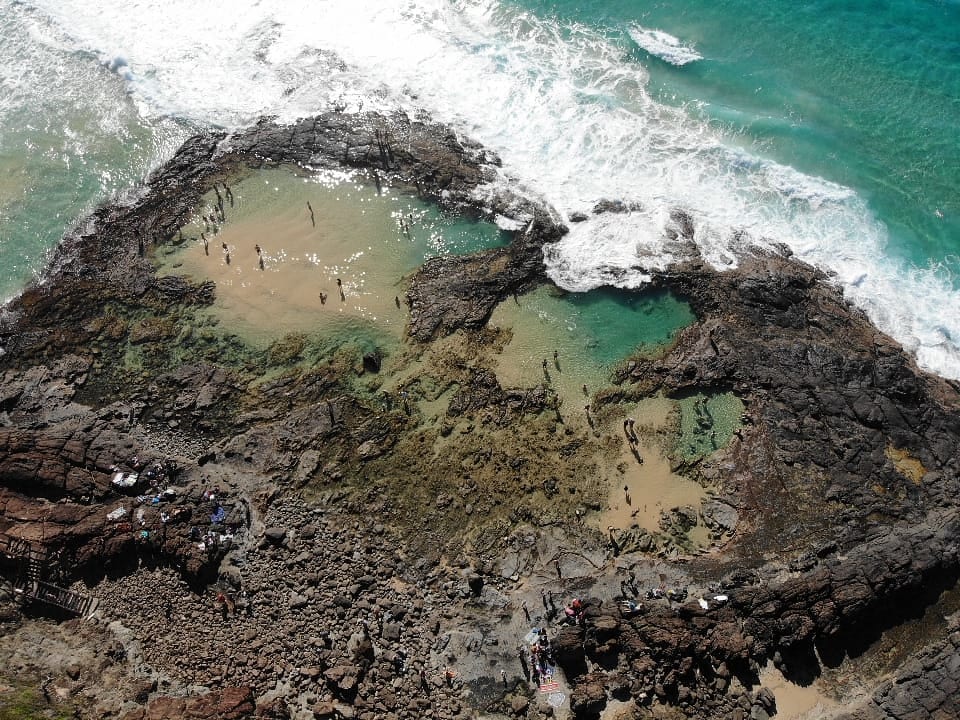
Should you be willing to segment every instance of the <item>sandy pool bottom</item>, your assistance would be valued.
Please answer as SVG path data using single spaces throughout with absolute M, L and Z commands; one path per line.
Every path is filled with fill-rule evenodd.
M 615 450 L 597 461 L 601 479 L 611 488 L 606 505 L 597 518 L 599 529 L 640 527 L 652 533 L 660 532 L 661 512 L 687 505 L 699 513 L 705 493 L 704 487 L 673 472 L 663 436 L 670 436 L 678 413 L 683 414 L 683 404 L 661 397 L 619 406 L 612 416 L 596 417 L 590 401 L 597 390 L 609 387 L 614 366 L 639 349 L 656 353 L 675 333 L 695 319 L 687 306 L 665 293 L 635 294 L 606 290 L 589 297 L 561 293 L 548 285 L 517 298 L 505 300 L 495 310 L 488 325 L 509 330 L 508 340 L 492 359 L 498 379 L 503 387 L 531 387 L 542 384 L 556 392 L 564 422 L 615 438 Z M 700 523 L 687 534 L 693 545 L 704 546 L 709 542 L 707 529 Z M 639 441 L 632 449 L 623 432 L 622 421 L 632 417 Z
M 240 336 L 252 341 L 268 341 L 292 332 L 323 332 L 361 323 L 372 325 L 399 340 L 409 316 L 404 295 L 408 276 L 429 257 L 445 253 L 468 252 L 503 244 L 507 238 L 492 224 L 445 216 L 433 206 L 387 188 L 378 189 L 345 175 L 302 175 L 285 168 L 258 171 L 231 187 L 232 205 L 224 189 L 208 194 L 192 220 L 182 230 L 183 243 L 160 249 L 160 274 L 186 275 L 196 280 L 211 280 L 217 285 L 213 313 Z
M 659 441 L 670 425 L 670 417 L 676 410 L 676 403 L 668 398 L 654 397 L 624 408 L 624 417 L 634 420 L 634 429 L 639 441 L 632 450 L 618 417 L 606 431 L 617 433 L 622 441 L 618 459 L 612 467 L 607 463 L 604 470 L 610 489 L 607 506 L 598 518 L 598 526 L 604 531 L 611 527 L 622 530 L 636 526 L 655 534 L 660 530 L 661 513 L 676 507 L 690 506 L 699 514 L 706 491 L 701 485 L 672 471 L 670 461 Z M 706 528 L 701 523 L 688 532 L 691 543 L 698 546 L 705 546 L 709 540 Z
M 780 720 L 817 720 L 829 716 L 840 707 L 837 702 L 822 692 L 816 682 L 806 686 L 797 685 L 785 679 L 783 675 L 770 664 L 760 674 L 761 685 L 767 688 L 774 694 L 777 710 L 776 717 Z

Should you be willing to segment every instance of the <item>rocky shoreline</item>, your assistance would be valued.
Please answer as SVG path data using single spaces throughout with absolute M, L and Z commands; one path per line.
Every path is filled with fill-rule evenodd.
M 41 688 L 37 706 L 71 708 L 84 717 L 599 717 L 770 717 L 777 709 L 758 672 L 768 661 L 801 685 L 865 652 L 882 633 L 936 605 L 960 577 L 957 446 L 960 435 L 957 387 L 921 372 L 898 345 L 871 326 L 823 274 L 783 254 L 745 247 L 737 269 L 720 273 L 700 262 L 690 241 L 697 219 L 677 210 L 664 237 L 689 251 L 686 265 L 653 274 L 653 285 L 688 301 L 697 317 L 663 353 L 626 358 L 609 384 L 591 399 L 598 427 L 566 422 L 549 387 L 503 388 L 482 358 L 497 334 L 485 325 L 497 302 L 546 282 L 541 252 L 567 231 L 555 211 L 504 184 L 493 155 L 429 120 L 333 113 L 283 127 L 265 121 L 241 134 L 196 136 L 134 193 L 101 208 L 62 241 L 47 278 L 5 307 L 0 326 L 0 535 L 28 542 L 42 560 L 44 580 L 100 600 L 92 620 L 62 641 L 82 643 L 102 667 L 97 676 L 54 659 L 9 663 L 0 683 Z M 156 275 L 151 252 L 171 242 L 206 194 L 259 167 L 348 168 L 461 213 L 508 220 L 517 229 L 508 248 L 427 261 L 408 282 L 408 351 L 428 368 L 411 388 L 414 400 L 446 398 L 445 423 L 435 432 L 417 408 L 385 407 L 358 377 L 377 376 L 380 365 L 342 351 L 309 363 L 298 341 L 278 341 L 265 352 L 197 319 L 217 294 L 213 284 Z M 618 425 L 622 404 L 649 397 L 733 392 L 747 409 L 730 445 L 695 460 L 675 459 L 677 471 L 709 488 L 719 544 L 704 554 L 688 554 L 681 538 L 634 529 L 604 535 L 583 524 L 583 513 L 599 508 L 608 489 L 591 480 L 596 455 L 621 440 L 603 428 Z M 872 679 L 851 718 L 932 718 L 959 715 L 954 624 L 915 637 L 908 662 Z M 4 645 L 32 644 L 41 603 L 20 607 L 12 588 L 27 555 L 7 552 L 1 589 Z M 531 626 L 549 626 L 558 673 L 554 695 L 536 692 L 516 648 Z M 156 459 L 170 463 L 148 490 L 127 496 L 110 482 L 116 473 L 146 471 Z M 582 623 L 563 623 L 562 604 L 583 598 Z M 684 596 L 646 598 L 657 586 L 685 588 Z M 593 212 L 629 212 L 612 200 Z

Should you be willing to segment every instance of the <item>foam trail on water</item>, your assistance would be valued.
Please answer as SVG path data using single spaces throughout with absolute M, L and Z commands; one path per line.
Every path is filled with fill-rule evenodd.
M 685 44 L 679 39 L 672 35 L 660 30 L 645 28 L 641 26 L 633 26 L 628 29 L 629 36 L 643 49 L 651 55 L 658 57 L 668 63 L 678 66 L 682 66 L 704 58 L 692 46 Z
M 960 379 L 960 296 L 936 270 L 909 268 L 883 257 L 887 233 L 855 191 L 759 157 L 740 146 L 741 141 L 654 100 L 648 92 L 646 71 L 628 47 L 589 27 L 546 20 L 491 0 L 326 0 L 210 0 L 199 5 L 181 0 L 131 0 L 120 14 L 102 0 L 33 0 L 57 21 L 79 47 L 104 59 L 123 58 L 130 90 L 145 114 L 170 113 L 221 126 L 242 125 L 265 113 L 291 120 L 337 104 L 348 112 L 376 108 L 424 108 L 500 153 L 505 171 L 565 213 L 589 211 L 602 198 L 621 200 L 634 209 L 630 213 L 594 215 L 544 253 L 549 274 L 560 286 L 579 291 L 606 284 L 628 287 L 642 285 L 651 269 L 665 267 L 690 250 L 667 236 L 673 210 L 681 207 L 692 217 L 696 247 L 709 262 L 721 268 L 736 264 L 736 250 L 746 243 L 784 242 L 802 259 L 835 272 L 848 295 L 884 330 L 915 352 L 923 367 Z
M 57 241 L 74 218 L 85 214 L 106 197 L 138 182 L 149 168 L 170 156 L 189 134 L 189 129 L 169 120 L 146 121 L 131 104 L 124 90 L 125 66 L 120 56 L 112 63 L 98 64 L 88 53 L 78 52 L 78 44 L 57 22 L 15 0 L 0 0 L 0 259 L 0 301 L 5 302 L 20 293 L 27 282 L 41 279 L 39 275 Z

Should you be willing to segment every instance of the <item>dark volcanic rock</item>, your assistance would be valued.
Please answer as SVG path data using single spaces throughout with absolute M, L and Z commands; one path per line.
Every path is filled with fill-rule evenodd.
M 582 681 L 577 684 L 570 696 L 570 707 L 574 717 L 580 720 L 592 720 L 599 717 L 607 703 L 605 677 L 601 674 L 585 676 Z
M 883 683 L 862 706 L 839 716 L 838 720 L 887 720 L 891 718 L 909 718 L 917 720 L 929 720 L 960 717 L 960 633 L 955 630 L 943 640 L 928 647 L 896 672 L 893 678 Z
M 380 372 L 382 361 L 382 353 L 379 351 L 373 351 L 364 354 L 362 358 L 363 367 L 366 372 L 376 373 Z
M 284 528 L 275 527 L 265 528 L 264 535 L 271 543 L 280 544 L 285 539 L 287 532 Z
M 777 255 L 745 259 L 738 270 L 722 274 L 695 268 L 657 278 L 657 282 L 690 300 L 701 321 L 682 332 L 674 348 L 662 358 L 640 358 L 620 372 L 624 384 L 635 383 L 643 394 L 733 391 L 746 402 L 746 422 L 724 457 L 737 468 L 724 487 L 728 495 L 705 505 L 704 516 L 711 527 L 738 527 L 738 538 L 720 558 L 698 562 L 699 571 L 718 577 L 725 571 L 753 566 L 766 573 L 764 554 L 790 552 L 794 576 L 738 589 L 730 575 L 729 604 L 702 609 L 689 603 L 674 613 L 656 606 L 630 619 L 614 646 L 586 637 L 585 649 L 621 652 L 661 700 L 683 704 L 715 677 L 720 666 L 747 677 L 749 663 L 777 656 L 785 673 L 803 678 L 820 659 L 833 665 L 862 650 L 884 629 L 936 599 L 940 591 L 955 584 L 960 573 L 955 537 L 960 528 L 957 500 L 957 393 L 949 383 L 919 373 L 901 349 L 875 329 L 815 270 Z M 897 458 L 911 458 L 924 470 L 911 473 Z M 772 715 L 775 709 L 760 701 L 751 712 Z
M 560 629 L 553 641 L 554 654 L 558 663 L 568 677 L 573 678 L 586 673 L 586 655 L 583 645 L 584 632 L 581 627 L 568 625 Z
M 501 191 L 479 203 L 474 191 L 497 177 L 497 158 L 441 126 L 400 116 L 329 114 L 281 127 L 267 121 L 237 135 L 201 135 L 190 140 L 134 197 L 100 208 L 59 246 L 53 266 L 54 282 L 34 285 L 10 305 L 0 324 L 0 534 L 34 540 L 64 585 L 82 575 L 121 575 L 141 565 L 170 567 L 195 586 L 214 579 L 225 550 L 218 539 L 246 526 L 252 510 L 228 494 L 238 466 L 262 483 L 253 501 L 266 542 L 250 542 L 244 561 L 276 567 L 246 587 L 240 605 L 221 593 L 215 620 L 225 623 L 241 604 L 252 624 L 244 637 L 222 635 L 238 652 L 173 660 L 184 675 L 211 685 L 240 672 L 263 693 L 281 683 L 310 691 L 318 713 L 454 717 L 456 676 L 430 672 L 411 682 L 407 665 L 438 655 L 457 658 L 424 608 L 424 597 L 471 600 L 510 592 L 490 572 L 447 578 L 402 548 L 381 549 L 392 509 L 377 487 L 377 466 L 416 422 L 411 413 L 367 403 L 329 368 L 291 368 L 262 381 L 248 351 L 224 338 L 237 357 L 230 364 L 212 352 L 164 367 L 150 364 L 151 352 L 193 332 L 188 311 L 213 301 L 215 288 L 180 278 L 157 278 L 143 246 L 167 243 L 213 185 L 251 168 L 280 164 L 355 168 L 471 216 L 503 217 L 517 229 L 508 248 L 427 261 L 409 280 L 410 337 L 419 342 L 484 325 L 497 302 L 544 281 L 542 252 L 566 230 L 550 207 Z M 562 626 L 553 640 L 554 655 L 572 685 L 571 708 L 576 717 L 596 717 L 613 696 L 671 705 L 690 716 L 773 715 L 776 708 L 763 691 L 726 697 L 730 687 L 752 687 L 755 668 L 773 658 L 788 677 L 815 676 L 818 663 L 840 664 L 889 627 L 933 602 L 960 577 L 959 397 L 954 385 L 921 373 L 899 346 L 874 328 L 821 273 L 784 255 L 760 252 L 724 274 L 696 263 L 653 274 L 655 284 L 689 301 L 698 318 L 662 355 L 640 355 L 616 370 L 619 388 L 599 393 L 596 407 L 654 394 L 735 393 L 746 411 L 730 445 L 705 459 L 676 464 L 683 472 L 720 490 L 699 512 L 714 534 L 734 537 L 724 551 L 688 560 L 689 577 L 719 582 L 728 601 L 662 598 L 624 614 L 591 600 L 581 626 Z M 949 717 L 955 710 L 958 642 L 956 631 L 912 659 L 850 719 Z M 482 421 L 506 426 L 531 411 L 560 408 L 549 387 L 504 390 L 491 368 L 471 363 L 452 389 L 445 421 L 497 406 L 505 411 Z M 349 500 L 358 517 L 380 517 L 364 536 L 304 510 L 296 521 L 268 514 L 279 488 L 301 487 L 317 477 L 327 485 L 318 506 L 343 500 L 335 485 L 347 475 L 363 479 L 361 492 Z M 250 688 L 233 688 L 197 697 L 159 697 L 127 717 L 244 717 L 254 711 Z M 109 484 L 114 471 L 132 472 L 138 448 L 160 445 L 189 469 L 127 494 Z M 664 232 L 671 243 L 690 246 L 697 226 L 693 214 L 675 209 Z M 663 525 L 679 534 L 698 523 L 697 507 L 668 508 Z M 433 511 L 465 500 L 452 488 L 429 488 L 422 506 Z M 625 548 L 667 553 L 650 532 L 630 531 Z M 120 370 L 123 347 L 143 354 L 145 366 Z M 629 212 L 631 205 L 603 200 L 593 212 Z M 208 628 L 210 604 L 183 615 Z M 367 372 L 380 371 L 379 353 L 362 358 Z M 241 563 L 221 575 L 222 583 L 242 579 Z M 202 441 L 174 437 L 171 427 L 202 435 Z M 290 714 L 278 698 L 274 715 Z M 466 646 L 482 650 L 480 634 Z M 200 631 L 183 644 L 204 642 Z
M 679 393 L 730 389 L 747 401 L 749 425 L 741 430 L 732 451 L 754 470 L 741 475 L 735 488 L 739 498 L 750 498 L 732 517 L 747 518 L 756 531 L 739 543 L 740 554 L 790 547 L 811 534 L 848 544 L 867 540 L 875 529 L 900 520 L 918 521 L 934 509 L 955 507 L 954 498 L 958 489 L 956 453 L 960 420 L 956 412 L 957 393 L 948 383 L 920 374 L 900 348 L 846 303 L 822 274 L 793 260 L 777 256 L 746 258 L 738 270 L 721 274 L 697 269 L 658 278 L 658 283 L 689 299 L 702 321 L 683 332 L 677 345 L 664 359 L 641 359 L 621 376 L 650 392 Z M 931 475 L 913 479 L 896 464 L 896 453 L 917 459 Z M 707 512 L 713 523 L 730 524 L 716 503 Z

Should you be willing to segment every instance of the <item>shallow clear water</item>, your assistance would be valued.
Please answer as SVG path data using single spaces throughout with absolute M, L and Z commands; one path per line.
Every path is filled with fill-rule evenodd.
M 168 157 L 190 133 L 187 124 L 165 118 L 144 119 L 127 93 L 123 81 L 89 54 L 72 49 L 56 25 L 23 5 L 0 2 L 0 300 L 11 297 L 42 268 L 46 255 L 73 222 L 109 195 L 134 185 L 162 158 Z
M 591 292 L 565 294 L 561 300 L 570 308 L 566 312 L 568 326 L 580 337 L 594 362 L 609 368 L 625 357 L 636 352 L 650 351 L 672 339 L 678 330 L 692 323 L 696 319 L 689 306 L 668 293 L 659 292 L 631 293 L 609 288 L 601 288 Z
M 727 445 L 735 432 L 741 426 L 741 418 L 744 408 L 743 402 L 732 393 L 698 394 L 685 397 L 677 401 L 680 408 L 680 435 L 676 442 L 676 451 L 685 458 L 691 460 L 709 455 L 714 451 Z
M 498 357 L 497 374 L 502 385 L 531 387 L 545 381 L 557 391 L 566 412 L 584 417 L 582 408 L 590 402 L 590 396 L 600 388 L 608 385 L 615 365 L 632 354 L 656 352 L 678 332 L 696 319 L 689 306 L 669 293 L 661 292 L 632 293 L 610 288 L 603 288 L 582 293 L 563 293 L 546 285 L 524 296 L 503 301 L 495 310 L 488 324 L 493 327 L 511 328 L 512 337 Z
M 437 207 L 386 187 L 381 193 L 358 177 L 343 173 L 297 174 L 291 167 L 258 171 L 231 186 L 232 204 L 222 189 L 225 222 L 216 219 L 216 193 L 210 192 L 192 220 L 182 228 L 183 244 L 158 248 L 162 273 L 185 274 L 199 280 L 213 279 L 217 287 L 214 311 L 235 332 L 255 341 L 270 341 L 289 332 L 333 331 L 345 335 L 385 331 L 398 340 L 409 314 L 403 300 L 409 274 L 427 259 L 440 254 L 460 254 L 504 245 L 509 237 L 494 224 L 443 214 Z

